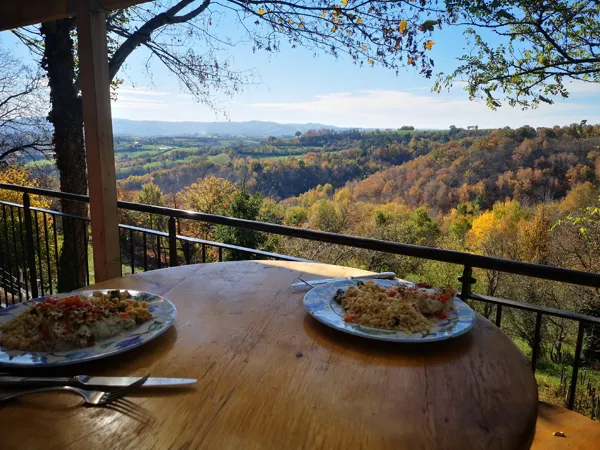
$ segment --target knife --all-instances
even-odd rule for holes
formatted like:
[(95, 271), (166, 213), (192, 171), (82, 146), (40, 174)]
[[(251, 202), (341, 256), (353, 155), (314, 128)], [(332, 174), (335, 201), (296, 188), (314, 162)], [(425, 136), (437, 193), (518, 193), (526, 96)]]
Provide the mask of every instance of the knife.
[[(8, 386), (15, 387), (35, 385), (40, 386), (66, 386), (64, 385), (79, 387), (123, 387), (128, 386), (140, 379), (140, 377), (110, 377), (79, 375), (72, 377), (30, 377), (8, 376), (0, 376), (0, 386)], [(196, 383), (197, 379), (183, 378), (161, 378), (151, 377), (140, 387), (166, 387), (186, 385)]]
[(303, 282), (294, 283), (290, 286), (295, 287), (317, 286), (324, 284), (338, 281), (353, 280), (359, 280), (384, 279), (395, 279), (397, 275), (393, 272), (382, 272), (382, 273), (367, 275), (349, 277), (341, 278), (333, 278), (317, 280), (311, 280)]

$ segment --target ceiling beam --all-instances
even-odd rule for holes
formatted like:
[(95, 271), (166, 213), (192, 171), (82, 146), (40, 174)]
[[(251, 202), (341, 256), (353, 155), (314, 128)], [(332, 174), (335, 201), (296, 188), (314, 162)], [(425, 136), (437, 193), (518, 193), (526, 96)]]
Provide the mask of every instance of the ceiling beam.
[(53, 20), (74, 16), (77, 8), (76, 2), (89, 2), (91, 10), (113, 10), (127, 7), (142, 3), (148, 2), (150, 0), (0, 0), (0, 31), (11, 29), (43, 22)]

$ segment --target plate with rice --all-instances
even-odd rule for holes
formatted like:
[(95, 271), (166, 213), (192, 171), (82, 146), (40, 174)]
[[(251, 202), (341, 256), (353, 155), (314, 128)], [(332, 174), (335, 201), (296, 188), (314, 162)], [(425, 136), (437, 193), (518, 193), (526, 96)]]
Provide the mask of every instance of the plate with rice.
[(307, 293), (304, 298), (304, 305), (308, 313), (321, 322), (333, 328), (351, 334), (372, 339), (396, 342), (428, 342), (445, 340), (464, 334), (474, 326), (476, 319), (474, 311), (465, 303), (456, 297), (456, 292), (451, 286), (443, 287), (434, 287), (424, 283), (416, 283), (394, 280), (373, 280), (366, 283), (349, 280), (345, 280), (318, 286)]
[(155, 294), (131, 290), (110, 290), (82, 291), (53, 295), (35, 299), (0, 309), (0, 365), (28, 367), (70, 365), (111, 356), (140, 346), (164, 333), (174, 322), (176, 315), (175, 306), (168, 300)]

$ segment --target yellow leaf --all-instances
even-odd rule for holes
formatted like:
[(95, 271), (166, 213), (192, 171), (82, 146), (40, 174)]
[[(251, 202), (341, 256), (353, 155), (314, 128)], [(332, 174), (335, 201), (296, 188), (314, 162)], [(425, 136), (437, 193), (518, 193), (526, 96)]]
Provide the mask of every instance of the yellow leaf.
[(365, 45), (364, 45), (361, 47), (363, 51), (365, 51), (369, 48)]
[(362, 18), (359, 17), (356, 22), (357, 24), (361, 24), (363, 22)]
[(326, 14), (326, 11), (322, 11), (321, 16), (321, 18), (325, 18)]
[(427, 40), (424, 44), (424, 48), (427, 50), (431, 50), (434, 44), (434, 41), (430, 40)]
[(290, 25), (294, 25), (295, 23), (292, 19), (288, 19), (290, 20), (288, 21)]
[(258, 15), (262, 16), (263, 15), (267, 12), (263, 9), (261, 7), (258, 11)]
[(299, 23), (298, 26), (300, 28), (304, 28), (304, 23)]
[(404, 37), (408, 32), (408, 23), (406, 20), (401, 20), (403, 21), (400, 21), (399, 28), (400, 34), (401, 32)]
[(411, 58), (408, 58), (407, 63), (410, 65), (414, 66), (415, 64), (415, 60)]
[(337, 27), (333, 27), (331, 30), (332, 33), (335, 33), (337, 31)]
[(368, 62), (369, 65), (373, 65), (373, 60), (369, 59)]
[(348, 0), (341, 0), (341, 2), (344, 6), (345, 7), (347, 6), (348, 2)]
[(374, 12), (373, 11), (373, 7), (370, 7), (368, 11), (368, 13)]
[(280, 18), (278, 18), (277, 21), (278, 23), (282, 23), (284, 21)]

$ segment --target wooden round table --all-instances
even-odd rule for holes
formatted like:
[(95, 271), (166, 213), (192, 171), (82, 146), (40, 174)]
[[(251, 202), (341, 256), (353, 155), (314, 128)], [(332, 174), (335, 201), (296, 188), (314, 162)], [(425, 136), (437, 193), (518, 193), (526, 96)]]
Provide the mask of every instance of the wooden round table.
[(304, 291), (289, 287), (301, 274), (304, 279), (358, 275), (365, 271), (330, 265), (273, 261), (250, 261), (186, 266), (137, 274), (95, 285), (99, 288), (146, 290), (171, 299), (179, 311), (174, 326), (156, 340), (124, 354), (91, 363), (50, 370), (28, 371), (28, 375), (144, 375), (198, 378), (198, 384), (186, 389), (142, 389), (127, 399), (126, 408), (82, 408), (79, 397), (64, 392), (30, 396), (0, 406), (0, 449), (192, 449), (197, 448), (222, 449), (512, 449), (529, 448), (534, 435), (538, 403), (536, 382), (526, 359), (506, 335), (480, 315), (475, 326), (468, 334), (445, 342), (407, 345), (372, 341), (347, 335), (319, 323), (306, 313), (302, 303)]

